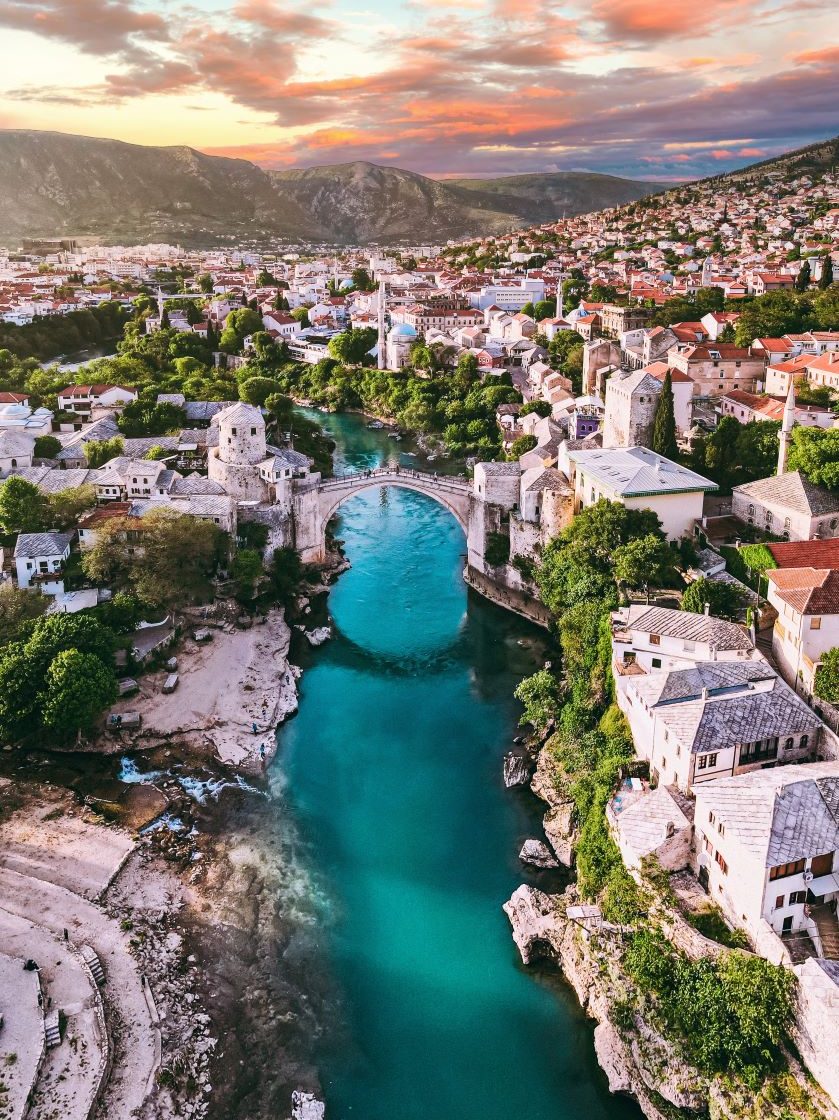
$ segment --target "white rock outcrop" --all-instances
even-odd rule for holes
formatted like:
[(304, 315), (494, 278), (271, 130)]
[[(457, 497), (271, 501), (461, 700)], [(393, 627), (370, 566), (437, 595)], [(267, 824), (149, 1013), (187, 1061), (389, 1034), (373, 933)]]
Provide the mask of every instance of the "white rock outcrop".
[(542, 869), (551, 869), (559, 867), (559, 863), (547, 845), (538, 839), (529, 838), (524, 841), (519, 854), (520, 861)]

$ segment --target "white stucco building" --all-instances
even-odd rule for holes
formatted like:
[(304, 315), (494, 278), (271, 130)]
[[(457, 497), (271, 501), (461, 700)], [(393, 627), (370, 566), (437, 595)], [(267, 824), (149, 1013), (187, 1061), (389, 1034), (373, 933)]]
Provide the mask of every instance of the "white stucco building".
[(803, 935), (811, 939), (818, 956), (826, 956), (826, 943), (837, 936), (835, 904), (839, 894), (839, 762), (823, 762), (780, 767), (707, 782), (696, 787), (695, 838), (695, 866), (710, 895), (735, 925), (746, 930), (767, 956), (767, 931), (790, 938)]
[(650, 509), (656, 512), (667, 540), (677, 540), (692, 533), (695, 521), (701, 518), (705, 494), (719, 489), (716, 483), (646, 448), (633, 447), (625, 449), (573, 450), (568, 452), (568, 460), (572, 471), (577, 511), (602, 499), (620, 503), (631, 509)]

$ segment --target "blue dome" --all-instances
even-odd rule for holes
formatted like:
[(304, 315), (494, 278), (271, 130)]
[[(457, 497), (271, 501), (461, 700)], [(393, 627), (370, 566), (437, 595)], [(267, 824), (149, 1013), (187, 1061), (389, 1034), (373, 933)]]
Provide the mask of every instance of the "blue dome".
[(390, 331), (388, 337), (392, 339), (404, 338), (405, 339), (413, 339), (417, 337), (416, 330), (410, 324), (403, 323), (394, 325)]

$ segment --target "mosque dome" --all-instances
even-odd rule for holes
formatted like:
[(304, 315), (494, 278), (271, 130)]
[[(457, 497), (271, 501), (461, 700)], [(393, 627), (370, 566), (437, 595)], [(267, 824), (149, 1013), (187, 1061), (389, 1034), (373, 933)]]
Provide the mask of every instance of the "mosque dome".
[(410, 341), (416, 339), (417, 335), (416, 331), (411, 325), (404, 323), (393, 325), (388, 335), (388, 339), (394, 341)]

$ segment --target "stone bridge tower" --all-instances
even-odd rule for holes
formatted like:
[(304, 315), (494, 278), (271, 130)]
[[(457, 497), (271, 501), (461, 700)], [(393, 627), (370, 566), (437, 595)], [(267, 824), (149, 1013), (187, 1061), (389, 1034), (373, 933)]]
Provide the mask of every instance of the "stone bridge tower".
[(219, 446), (211, 449), (208, 461), (208, 477), (221, 484), (229, 495), (238, 501), (265, 501), (268, 496), (268, 488), (259, 476), (258, 465), (267, 458), (265, 421), (259, 409), (244, 402), (238, 402), (220, 411), (215, 418), (219, 433)]

